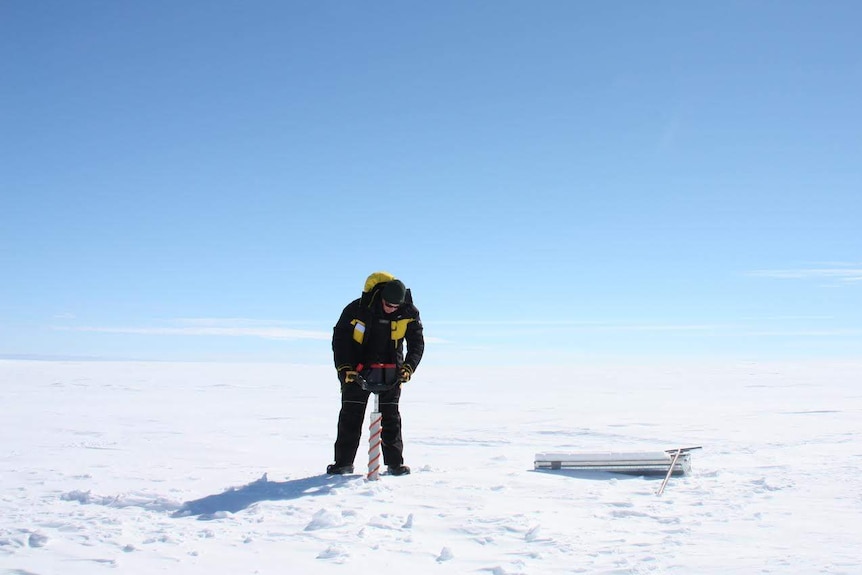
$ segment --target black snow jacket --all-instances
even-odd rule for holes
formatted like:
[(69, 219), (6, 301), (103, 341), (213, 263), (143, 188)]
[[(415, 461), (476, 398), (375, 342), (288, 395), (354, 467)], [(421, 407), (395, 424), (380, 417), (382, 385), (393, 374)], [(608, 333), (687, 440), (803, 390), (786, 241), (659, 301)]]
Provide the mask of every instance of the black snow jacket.
[[(345, 368), (362, 371), (373, 364), (394, 364), (396, 369), (407, 364), (412, 371), (416, 371), (424, 352), (424, 342), (423, 329), (418, 309), (413, 304), (411, 291), (407, 289), (405, 302), (394, 313), (384, 314), (380, 293), (387, 280), (396, 279), (388, 274), (377, 273), (369, 276), (363, 295), (346, 306), (333, 330), (332, 346), (336, 370)], [(407, 352), (404, 356), (404, 344), (406, 340)]]

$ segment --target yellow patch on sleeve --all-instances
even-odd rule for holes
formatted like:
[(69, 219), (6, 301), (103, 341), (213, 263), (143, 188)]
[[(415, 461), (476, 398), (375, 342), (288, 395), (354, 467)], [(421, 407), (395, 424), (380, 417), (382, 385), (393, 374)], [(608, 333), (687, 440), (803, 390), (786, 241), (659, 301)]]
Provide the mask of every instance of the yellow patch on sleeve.
[(363, 343), (365, 331), (366, 327), (364, 323), (358, 320), (354, 320), (350, 323), (354, 324), (353, 338), (356, 342), (361, 344)]

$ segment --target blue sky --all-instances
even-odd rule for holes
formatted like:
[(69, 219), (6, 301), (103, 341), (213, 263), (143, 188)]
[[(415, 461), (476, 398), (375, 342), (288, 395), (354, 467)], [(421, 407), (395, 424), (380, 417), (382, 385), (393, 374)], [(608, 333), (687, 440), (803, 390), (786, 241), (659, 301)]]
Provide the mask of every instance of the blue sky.
[(275, 1), (29, 2), (16, 0), (0, 3), (0, 276), (0, 356), (328, 362), (330, 330), (345, 303), (358, 296), (367, 273), (387, 269), (411, 286), (426, 327), (429, 363), (563, 362), (610, 358), (693, 357), (757, 359), (858, 357), (862, 350), (862, 47), (858, 32), (862, 5), (855, 1), (599, 2), (287, 2)]

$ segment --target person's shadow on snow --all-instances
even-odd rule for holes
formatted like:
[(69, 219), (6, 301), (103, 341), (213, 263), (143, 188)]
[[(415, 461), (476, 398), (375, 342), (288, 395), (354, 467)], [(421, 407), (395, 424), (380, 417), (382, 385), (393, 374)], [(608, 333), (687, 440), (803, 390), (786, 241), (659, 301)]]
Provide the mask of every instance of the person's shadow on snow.
[(184, 503), (172, 516), (177, 517), (197, 516), (201, 521), (217, 518), (219, 513), (227, 512), (234, 513), (243, 510), (260, 501), (277, 501), (295, 499), (308, 496), (316, 496), (329, 494), (336, 488), (345, 484), (351, 477), (322, 475), (281, 482), (268, 481), (266, 473), (260, 479), (238, 488), (231, 488), (224, 492)]

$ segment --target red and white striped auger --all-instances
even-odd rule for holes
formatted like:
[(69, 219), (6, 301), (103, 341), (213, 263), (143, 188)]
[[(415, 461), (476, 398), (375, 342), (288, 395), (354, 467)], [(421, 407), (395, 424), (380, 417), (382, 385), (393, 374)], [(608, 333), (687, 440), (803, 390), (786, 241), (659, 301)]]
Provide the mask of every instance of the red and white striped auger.
[(367, 480), (374, 481), (379, 478), (381, 463), (381, 446), (382, 440), (381, 436), (382, 430), (382, 416), (379, 410), (379, 398), (377, 394), (373, 394), (374, 400), (374, 404), (373, 409), (370, 415), (369, 434), (369, 455)]

